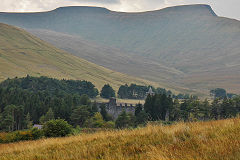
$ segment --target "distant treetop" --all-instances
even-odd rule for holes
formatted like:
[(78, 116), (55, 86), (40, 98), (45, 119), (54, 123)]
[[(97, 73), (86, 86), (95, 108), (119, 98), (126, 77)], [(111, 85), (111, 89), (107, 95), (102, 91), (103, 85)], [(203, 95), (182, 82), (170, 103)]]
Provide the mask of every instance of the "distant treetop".
[(0, 83), (0, 87), (7, 88), (18, 88), (31, 91), (34, 92), (45, 91), (51, 94), (56, 94), (56, 92), (59, 93), (61, 92), (71, 94), (77, 94), (81, 95), (85, 94), (92, 98), (96, 97), (98, 95), (98, 91), (92, 83), (87, 81), (73, 80), (60, 80), (52, 78), (44, 77), (45, 76), (39, 77), (32, 77), (28, 75), (27, 76), (27, 77), (22, 78), (18, 78), (8, 79)]

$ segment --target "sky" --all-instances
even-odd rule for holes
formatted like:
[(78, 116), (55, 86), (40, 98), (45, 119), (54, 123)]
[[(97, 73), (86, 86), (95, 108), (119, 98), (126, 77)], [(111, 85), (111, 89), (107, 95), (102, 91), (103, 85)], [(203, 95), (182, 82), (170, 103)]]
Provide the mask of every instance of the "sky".
[(240, 0), (1, 0), (0, 12), (36, 12), (47, 11), (52, 10), (59, 7), (68, 6), (96, 6), (103, 7), (107, 8), (111, 10), (125, 12), (139, 12), (153, 10), (161, 9), (167, 7), (179, 5), (200, 4), (207, 4), (211, 5), (214, 11), (220, 16), (237, 19), (240, 20)]

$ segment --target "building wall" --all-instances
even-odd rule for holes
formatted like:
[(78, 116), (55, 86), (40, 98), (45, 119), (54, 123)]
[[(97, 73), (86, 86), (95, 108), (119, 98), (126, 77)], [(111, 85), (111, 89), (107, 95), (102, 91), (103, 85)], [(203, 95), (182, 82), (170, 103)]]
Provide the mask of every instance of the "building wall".
[[(109, 101), (109, 103), (104, 103), (104, 104), (106, 107), (106, 109), (108, 113), (109, 114), (115, 119), (113, 120), (117, 119), (117, 118), (124, 110), (128, 113), (132, 113), (134, 116), (135, 112), (135, 107), (137, 106), (130, 104), (117, 104), (116, 100), (115, 98), (111, 98)], [(102, 103), (99, 103), (98, 106), (100, 112), (100, 105), (102, 105)]]
[(132, 113), (134, 116), (135, 110), (135, 106), (121, 106), (113, 105), (110, 105), (106, 106), (107, 111), (114, 119), (118, 119), (117, 118), (124, 110), (128, 113)]

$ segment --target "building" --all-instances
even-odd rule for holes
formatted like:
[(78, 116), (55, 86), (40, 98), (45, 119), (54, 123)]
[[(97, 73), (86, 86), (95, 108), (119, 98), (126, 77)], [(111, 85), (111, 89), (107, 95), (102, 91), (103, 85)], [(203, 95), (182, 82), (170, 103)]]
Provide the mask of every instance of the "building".
[(43, 125), (34, 124), (33, 127), (33, 128), (42, 129), (43, 127)]
[[(109, 115), (110, 115), (114, 118), (112, 119), (117, 119), (118, 116), (124, 111), (126, 111), (126, 113), (132, 113), (134, 116), (135, 112), (135, 109), (136, 105), (125, 103), (117, 103), (117, 102), (116, 98), (110, 98), (108, 103), (104, 103), (104, 104), (106, 107), (106, 109)], [(102, 104), (98, 104), (99, 107)], [(100, 111), (100, 108), (99, 109)]]
[(155, 94), (156, 93), (152, 91), (152, 87), (150, 87), (148, 92), (146, 92), (146, 97), (149, 95), (154, 96)]

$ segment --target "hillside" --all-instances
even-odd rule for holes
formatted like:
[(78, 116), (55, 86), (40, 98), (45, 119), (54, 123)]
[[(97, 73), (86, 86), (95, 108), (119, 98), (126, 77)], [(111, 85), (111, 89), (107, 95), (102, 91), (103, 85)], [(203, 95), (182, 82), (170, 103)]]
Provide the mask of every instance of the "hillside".
[(69, 53), (87, 60), (93, 63), (103, 66), (112, 70), (131, 75), (159, 83), (163, 85), (167, 88), (174, 88), (178, 90), (180, 89), (184, 92), (190, 92), (185, 90), (181, 89), (181, 85), (177, 84), (173, 81), (173, 77), (181, 76), (184, 73), (173, 68), (167, 67), (142, 56), (137, 56), (128, 54), (118, 49), (109, 46), (93, 43), (95, 42), (85, 40), (79, 36), (75, 36), (63, 33), (46, 30), (34, 29), (26, 29), (31, 33), (40, 38)]
[(21, 29), (16, 28), (5, 24), (0, 24), (0, 79), (1, 81), (8, 78), (26, 76), (27, 74), (35, 76), (40, 76), (42, 75), (62, 79), (62, 78), (69, 79), (87, 80), (92, 82), (99, 90), (103, 85), (108, 83), (112, 85), (115, 89), (121, 85), (126, 83), (153, 84), (151, 82), (135, 78), (110, 70), (69, 54), (58, 49), (35, 37)]
[[(200, 92), (207, 93), (209, 89), (222, 87), (232, 92), (239, 93), (240, 86), (239, 79), (239, 72), (240, 68), (239, 63), (240, 45), (240, 22), (236, 20), (220, 17), (216, 15), (210, 6), (206, 5), (192, 5), (188, 6), (180, 6), (154, 11), (139, 13), (124, 13), (111, 11), (103, 8), (91, 7), (63, 7), (52, 11), (39, 13), (0, 13), (0, 21), (29, 29), (40, 38), (53, 44), (82, 58), (111, 69), (157, 82), (161, 83), (168, 87), (179, 86)], [(62, 41), (65, 37), (69, 41), (71, 45)], [(106, 63), (101, 59), (108, 59)], [(86, 56), (89, 52), (91, 56)], [(79, 42), (80, 47), (76, 46)], [(99, 58), (91, 58), (95, 56)], [(98, 50), (102, 53), (97, 52)]]
[(203, 160), (215, 159), (228, 160), (233, 159), (235, 160), (240, 159), (240, 140), (239, 136), (240, 128), (240, 119), (230, 119), (226, 120), (223, 120), (207, 122), (181, 123), (169, 126), (158, 126), (150, 125), (145, 128), (141, 128), (133, 130), (105, 131), (92, 134), (82, 134), (78, 136), (74, 136), (65, 138), (46, 139), (42, 140), (22, 142), (13, 144), (0, 144), (0, 159), (4, 160), (43, 159), (63, 160), (76, 159), (99, 159), (118, 160), (122, 159), (127, 160), (147, 160), (171, 160), (175, 159), (182, 160), (190, 160), (194, 159)]

